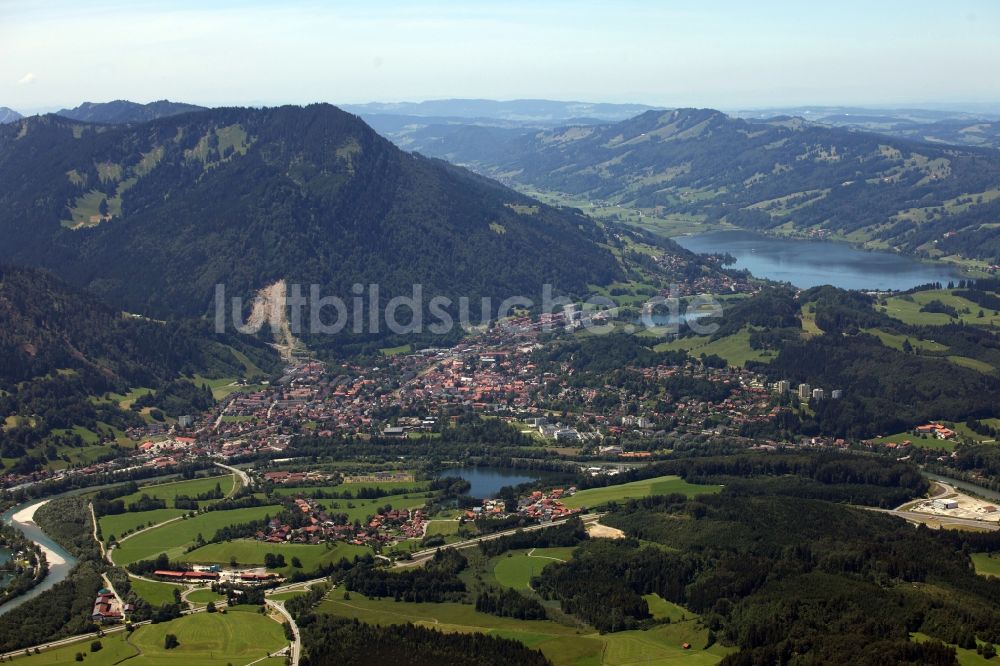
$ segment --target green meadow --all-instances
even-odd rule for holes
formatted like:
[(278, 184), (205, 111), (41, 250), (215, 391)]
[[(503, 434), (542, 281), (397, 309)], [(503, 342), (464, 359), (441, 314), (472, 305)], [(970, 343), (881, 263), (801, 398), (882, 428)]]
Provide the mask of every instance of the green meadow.
[[(15, 661), (26, 666), (35, 666), (83, 663), (92, 666), (107, 666), (124, 662), (132, 666), (170, 666), (179, 663), (189, 666), (222, 666), (255, 662), (264, 666), (277, 666), (286, 662), (283, 657), (265, 658), (270, 653), (275, 652), (287, 645), (281, 625), (269, 617), (256, 613), (256, 607), (236, 607), (225, 613), (201, 613), (162, 623), (140, 626), (129, 637), (122, 631), (100, 638), (102, 648), (97, 652), (90, 652), (91, 639), (27, 657), (19, 657)], [(177, 636), (179, 646), (168, 651), (163, 645), (167, 633)], [(83, 662), (77, 662), (74, 657), (79, 651), (85, 655)]]
[(689, 483), (677, 476), (670, 475), (618, 485), (584, 490), (562, 500), (565, 505), (572, 508), (586, 507), (591, 508), (601, 506), (613, 501), (619, 501), (656, 495), (665, 495), (673, 493), (681, 493), (691, 497), (701, 494), (717, 493), (721, 490), (721, 486), (698, 485)]
[[(480, 632), (520, 641), (530, 647), (539, 649), (557, 666), (604, 664), (614, 665), (637, 664), (681, 664), (698, 666), (716, 663), (730, 651), (717, 644), (705, 650), (709, 632), (697, 622), (696, 616), (687, 613), (688, 620), (657, 626), (651, 629), (611, 633), (602, 635), (588, 628), (568, 626), (551, 620), (517, 620), (476, 612), (472, 605), (456, 603), (426, 603), (396, 602), (392, 599), (367, 599), (355, 593), (347, 601), (336, 591), (318, 607), (318, 612), (384, 625), (408, 622), (448, 632)], [(686, 650), (681, 646), (688, 642), (692, 647)]]
[(111, 552), (115, 564), (123, 565), (140, 560), (154, 558), (160, 553), (165, 553), (172, 559), (176, 559), (184, 555), (187, 547), (195, 542), (199, 533), (207, 540), (212, 538), (217, 530), (230, 525), (249, 522), (262, 519), (268, 515), (276, 515), (282, 508), (278, 504), (224, 511), (213, 511), (200, 514), (194, 517), (173, 522), (137, 535), (123, 542)]

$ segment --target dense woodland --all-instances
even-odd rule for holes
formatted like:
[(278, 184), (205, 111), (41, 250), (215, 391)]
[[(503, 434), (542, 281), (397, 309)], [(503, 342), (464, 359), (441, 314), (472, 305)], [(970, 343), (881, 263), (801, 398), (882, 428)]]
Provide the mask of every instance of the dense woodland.
[[(602, 520), (623, 530), (632, 538), (621, 542), (596, 541), (585, 543), (568, 564), (546, 568), (534, 584), (543, 595), (561, 600), (562, 608), (609, 632), (646, 625), (651, 621), (643, 594), (655, 593), (698, 612), (716, 637), (741, 648), (726, 664), (767, 663), (789, 659), (794, 663), (880, 663), (885, 654), (897, 655), (898, 663), (954, 663), (939, 646), (913, 647), (908, 632), (921, 631), (944, 642), (964, 644), (969, 633), (989, 642), (1000, 642), (1000, 613), (996, 612), (1000, 583), (975, 576), (966, 555), (946, 538), (924, 528), (916, 529), (900, 520), (824, 502), (787, 497), (748, 497), (725, 493), (688, 500), (680, 495), (626, 502)], [(641, 545), (639, 540), (669, 546), (671, 550)]]
[[(353, 116), (326, 104), (304, 107), (206, 110), (108, 130), (52, 115), (27, 119), (27, 132), (18, 139), (22, 126), (0, 126), (0, 206), (23, 213), (0, 224), (6, 242), (0, 249), (0, 260), (52, 268), (77, 286), (86, 286), (116, 305), (152, 316), (210, 314), (217, 282), (226, 285), (227, 295), (247, 297), (279, 279), (322, 286), (322, 293), (350, 300), (352, 284), (378, 284), (383, 304), (394, 295), (411, 295), (412, 285), (421, 284), (425, 295), (468, 296), (478, 309), (479, 297), (523, 295), (540, 299), (542, 284), (552, 284), (557, 292), (583, 294), (591, 283), (606, 284), (622, 274), (612, 254), (595, 243), (604, 239), (603, 230), (577, 211), (552, 209), (483, 178), (440, 161), (404, 153)], [(66, 204), (87, 197), (111, 200), (110, 219), (90, 229), (70, 230), (59, 224), (71, 216)]]
[[(19, 459), (15, 471), (27, 473), (59, 457), (66, 448), (86, 445), (77, 432), (56, 432), (81, 428), (90, 430), (105, 439), (114, 439), (114, 431), (144, 424), (136, 411), (144, 406), (157, 407), (153, 414), (174, 416), (200, 412), (215, 403), (208, 389), (183, 378), (198, 375), (209, 377), (244, 376), (246, 370), (242, 356), (266, 373), (277, 372), (281, 361), (264, 342), (245, 336), (215, 334), (206, 322), (176, 321), (167, 323), (126, 316), (103, 305), (92, 296), (69, 286), (44, 271), (0, 266), (0, 317), (5, 323), (0, 329), (0, 415), (19, 417), (15, 426), (0, 430), (0, 455)], [(96, 401), (90, 398), (108, 393), (126, 394), (133, 387), (149, 387), (155, 392), (136, 401), (130, 410), (121, 409), (116, 400)]]
[(319, 614), (310, 624), (303, 627), (304, 655), (301, 662), (304, 666), (329, 666), (345, 664), (397, 663), (418, 666), (437, 666), (444, 664), (475, 666), (543, 666), (550, 663), (541, 653), (513, 640), (477, 633), (445, 633), (432, 629), (407, 624), (381, 627)]

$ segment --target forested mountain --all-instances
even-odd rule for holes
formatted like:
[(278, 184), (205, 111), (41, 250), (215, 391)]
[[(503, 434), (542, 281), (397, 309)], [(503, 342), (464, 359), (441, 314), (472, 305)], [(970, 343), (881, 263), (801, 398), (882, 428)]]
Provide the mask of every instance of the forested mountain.
[(553, 209), (458, 167), (401, 151), (354, 116), (328, 105), (259, 109), (217, 109), (120, 127), (84, 124), (50, 114), (0, 128), (0, 233), (4, 238), (0, 259), (50, 268), (65, 278), (134, 313), (203, 315), (210, 310), (216, 283), (226, 283), (228, 295), (249, 295), (279, 279), (323, 286), (323, 293), (349, 298), (352, 284), (378, 283), (383, 297), (410, 293), (413, 283), (422, 283), (424, 295), (481, 296), (533, 295), (547, 282), (559, 293), (583, 293), (591, 283), (606, 284), (620, 274), (612, 253), (597, 244), (605, 239), (603, 230), (577, 211)]
[(814, 124), (790, 117), (756, 121), (732, 118), (711, 109), (682, 109), (671, 111), (649, 111), (623, 122), (538, 131), (465, 125), (434, 125), (406, 135), (406, 148), (469, 165), (513, 183), (640, 208), (656, 216), (684, 214), (708, 221), (725, 221), (751, 229), (824, 234), (925, 255), (959, 254), (995, 261), (1000, 257), (1000, 230), (995, 224), (1000, 214), (1000, 153), (987, 149), (957, 148)]
[(0, 107), (0, 124), (6, 124), (21, 119), (23, 116), (16, 111), (7, 107)]
[(183, 379), (187, 377), (234, 377), (256, 372), (274, 373), (281, 366), (277, 354), (264, 343), (245, 336), (215, 334), (205, 322), (159, 322), (128, 316), (110, 309), (86, 293), (70, 287), (44, 271), (0, 266), (0, 424), (0, 456), (22, 457), (25, 471), (39, 463), (25, 452), (76, 444), (69, 435), (53, 432), (78, 426), (100, 432), (104, 428), (141, 424), (143, 420), (114, 402), (93, 399), (109, 392), (125, 394), (131, 388), (168, 389), (173, 394), (184, 397), (173, 402), (183, 414), (191, 401), (212, 403), (211, 393)]
[(115, 312), (86, 293), (68, 286), (49, 273), (41, 270), (0, 266), (0, 385), (8, 388), (18, 382), (56, 374), (60, 371), (97, 372), (108, 383), (151, 386), (173, 379), (182, 374), (242, 374), (244, 364), (231, 353), (234, 346), (263, 368), (276, 369), (276, 354), (263, 343), (247, 338), (217, 336), (202, 325), (180, 322), (159, 322)]
[(101, 103), (85, 102), (72, 109), (63, 109), (57, 112), (58, 115), (75, 120), (92, 123), (113, 124), (134, 124), (194, 111), (203, 111), (206, 107), (162, 100), (141, 104), (125, 100), (116, 100), (111, 102)]

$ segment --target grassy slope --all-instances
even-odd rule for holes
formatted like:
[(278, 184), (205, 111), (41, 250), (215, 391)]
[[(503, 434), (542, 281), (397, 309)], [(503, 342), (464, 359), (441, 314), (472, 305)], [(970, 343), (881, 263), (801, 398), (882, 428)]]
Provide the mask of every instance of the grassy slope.
[(677, 476), (670, 475), (618, 485), (579, 491), (574, 495), (564, 499), (564, 505), (571, 507), (597, 507), (612, 501), (619, 501), (631, 498), (636, 498), (674, 493), (682, 493), (690, 497), (700, 494), (719, 492), (721, 488), (717, 486), (711, 486), (690, 484)]
[(338, 561), (343, 557), (350, 559), (357, 555), (368, 554), (372, 551), (368, 547), (339, 544), (329, 547), (325, 544), (312, 545), (308, 544), (272, 544), (251, 540), (240, 539), (229, 542), (212, 543), (183, 555), (179, 559), (185, 562), (204, 564), (211, 564), (215, 563), (227, 565), (234, 556), (240, 565), (263, 565), (265, 555), (269, 553), (282, 554), (289, 566), (275, 571), (287, 575), (295, 570), (291, 565), (291, 557), (298, 557), (302, 564), (302, 570), (307, 571), (314, 570), (321, 564)]
[(193, 543), (200, 532), (206, 540), (212, 538), (218, 529), (229, 525), (248, 522), (261, 519), (266, 515), (276, 515), (282, 507), (275, 505), (232, 510), (208, 512), (189, 519), (177, 521), (134, 536), (112, 551), (114, 561), (121, 566), (142, 559), (150, 559), (163, 552), (172, 558), (183, 556), (187, 546)]
[(174, 599), (173, 591), (176, 590), (184, 591), (184, 586), (155, 582), (133, 578), (130, 581), (133, 591), (153, 606), (157, 606), (167, 603), (173, 603)]
[[(241, 607), (224, 614), (202, 613), (159, 624), (140, 627), (126, 640), (124, 632), (101, 638), (103, 649), (95, 653), (90, 653), (90, 640), (15, 660), (26, 666), (39, 666), (47, 664), (73, 664), (76, 652), (84, 652), (86, 656), (83, 663), (93, 666), (104, 666), (118, 663), (124, 659), (132, 666), (168, 666), (179, 663), (189, 666), (224, 666), (228, 664), (246, 664), (281, 648), (286, 644), (280, 624), (255, 612), (256, 608)], [(177, 635), (180, 646), (169, 651), (164, 649), (164, 637), (168, 632)], [(281, 657), (258, 662), (266, 666), (276, 666), (285, 662)]]
[(767, 352), (751, 349), (749, 342), (749, 329), (744, 328), (737, 333), (712, 341), (706, 336), (682, 338), (659, 344), (653, 348), (657, 351), (680, 350), (688, 351), (692, 356), (709, 355), (717, 355), (723, 358), (732, 366), (742, 367), (748, 360), (759, 361), (768, 361), (770, 357)]
[[(395, 624), (409, 622), (446, 631), (470, 632), (476, 631), (514, 639), (541, 650), (557, 666), (572, 664), (629, 664), (642, 663), (699, 665), (717, 663), (727, 651), (717, 644), (708, 650), (700, 649), (706, 644), (707, 630), (699, 627), (694, 620), (657, 627), (648, 631), (631, 631), (602, 635), (587, 629), (576, 629), (551, 621), (525, 621), (499, 617), (476, 612), (473, 606), (454, 603), (435, 604), (396, 602), (391, 599), (369, 600), (355, 594), (345, 601), (336, 592), (321, 605), (319, 611), (343, 617), (353, 617), (376, 624)], [(691, 643), (694, 649), (684, 650), (680, 645), (685, 642)]]
[(169, 507), (178, 495), (185, 495), (193, 497), (199, 494), (212, 491), (218, 483), (224, 495), (229, 493), (233, 490), (234, 479), (231, 474), (226, 475), (172, 482), (141, 487), (138, 492), (122, 497), (122, 501), (127, 505), (140, 499), (143, 494), (153, 498), (166, 500)]
[(546, 566), (555, 562), (568, 560), (572, 557), (573, 547), (554, 547), (552, 548), (538, 548), (531, 551), (512, 551), (498, 558), (493, 569), (494, 577), (499, 584), (504, 586), (522, 590), (530, 587), (529, 583), (532, 577), (538, 576)]

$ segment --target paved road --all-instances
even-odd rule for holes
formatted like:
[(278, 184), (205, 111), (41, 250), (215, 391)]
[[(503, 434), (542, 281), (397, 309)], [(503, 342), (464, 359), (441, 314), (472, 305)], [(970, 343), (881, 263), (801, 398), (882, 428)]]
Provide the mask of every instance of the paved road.
[[(239, 469), (219, 462), (215, 462), (215, 465), (231, 472), (241, 481), (244, 487), (250, 487), (251, 483), (251, 480), (248, 474), (244, 471)], [(236, 487), (234, 484), (234, 488), (232, 494), (236, 492)]]
[(282, 615), (291, 626), (294, 638), (291, 644), (291, 666), (298, 666), (301, 653), (301, 636), (299, 628), (293, 617), (284, 607), (283, 602), (267, 599), (265, 601), (268, 606)]
[(863, 507), (869, 510), (885, 513), (899, 517), (911, 522), (918, 523), (927, 523), (929, 522), (938, 523), (943, 526), (951, 525), (961, 527), (969, 527), (991, 531), (995, 531), (1000, 529), (1000, 524), (994, 522), (990, 522), (968, 519), (896, 509), (882, 509), (871, 507)]

